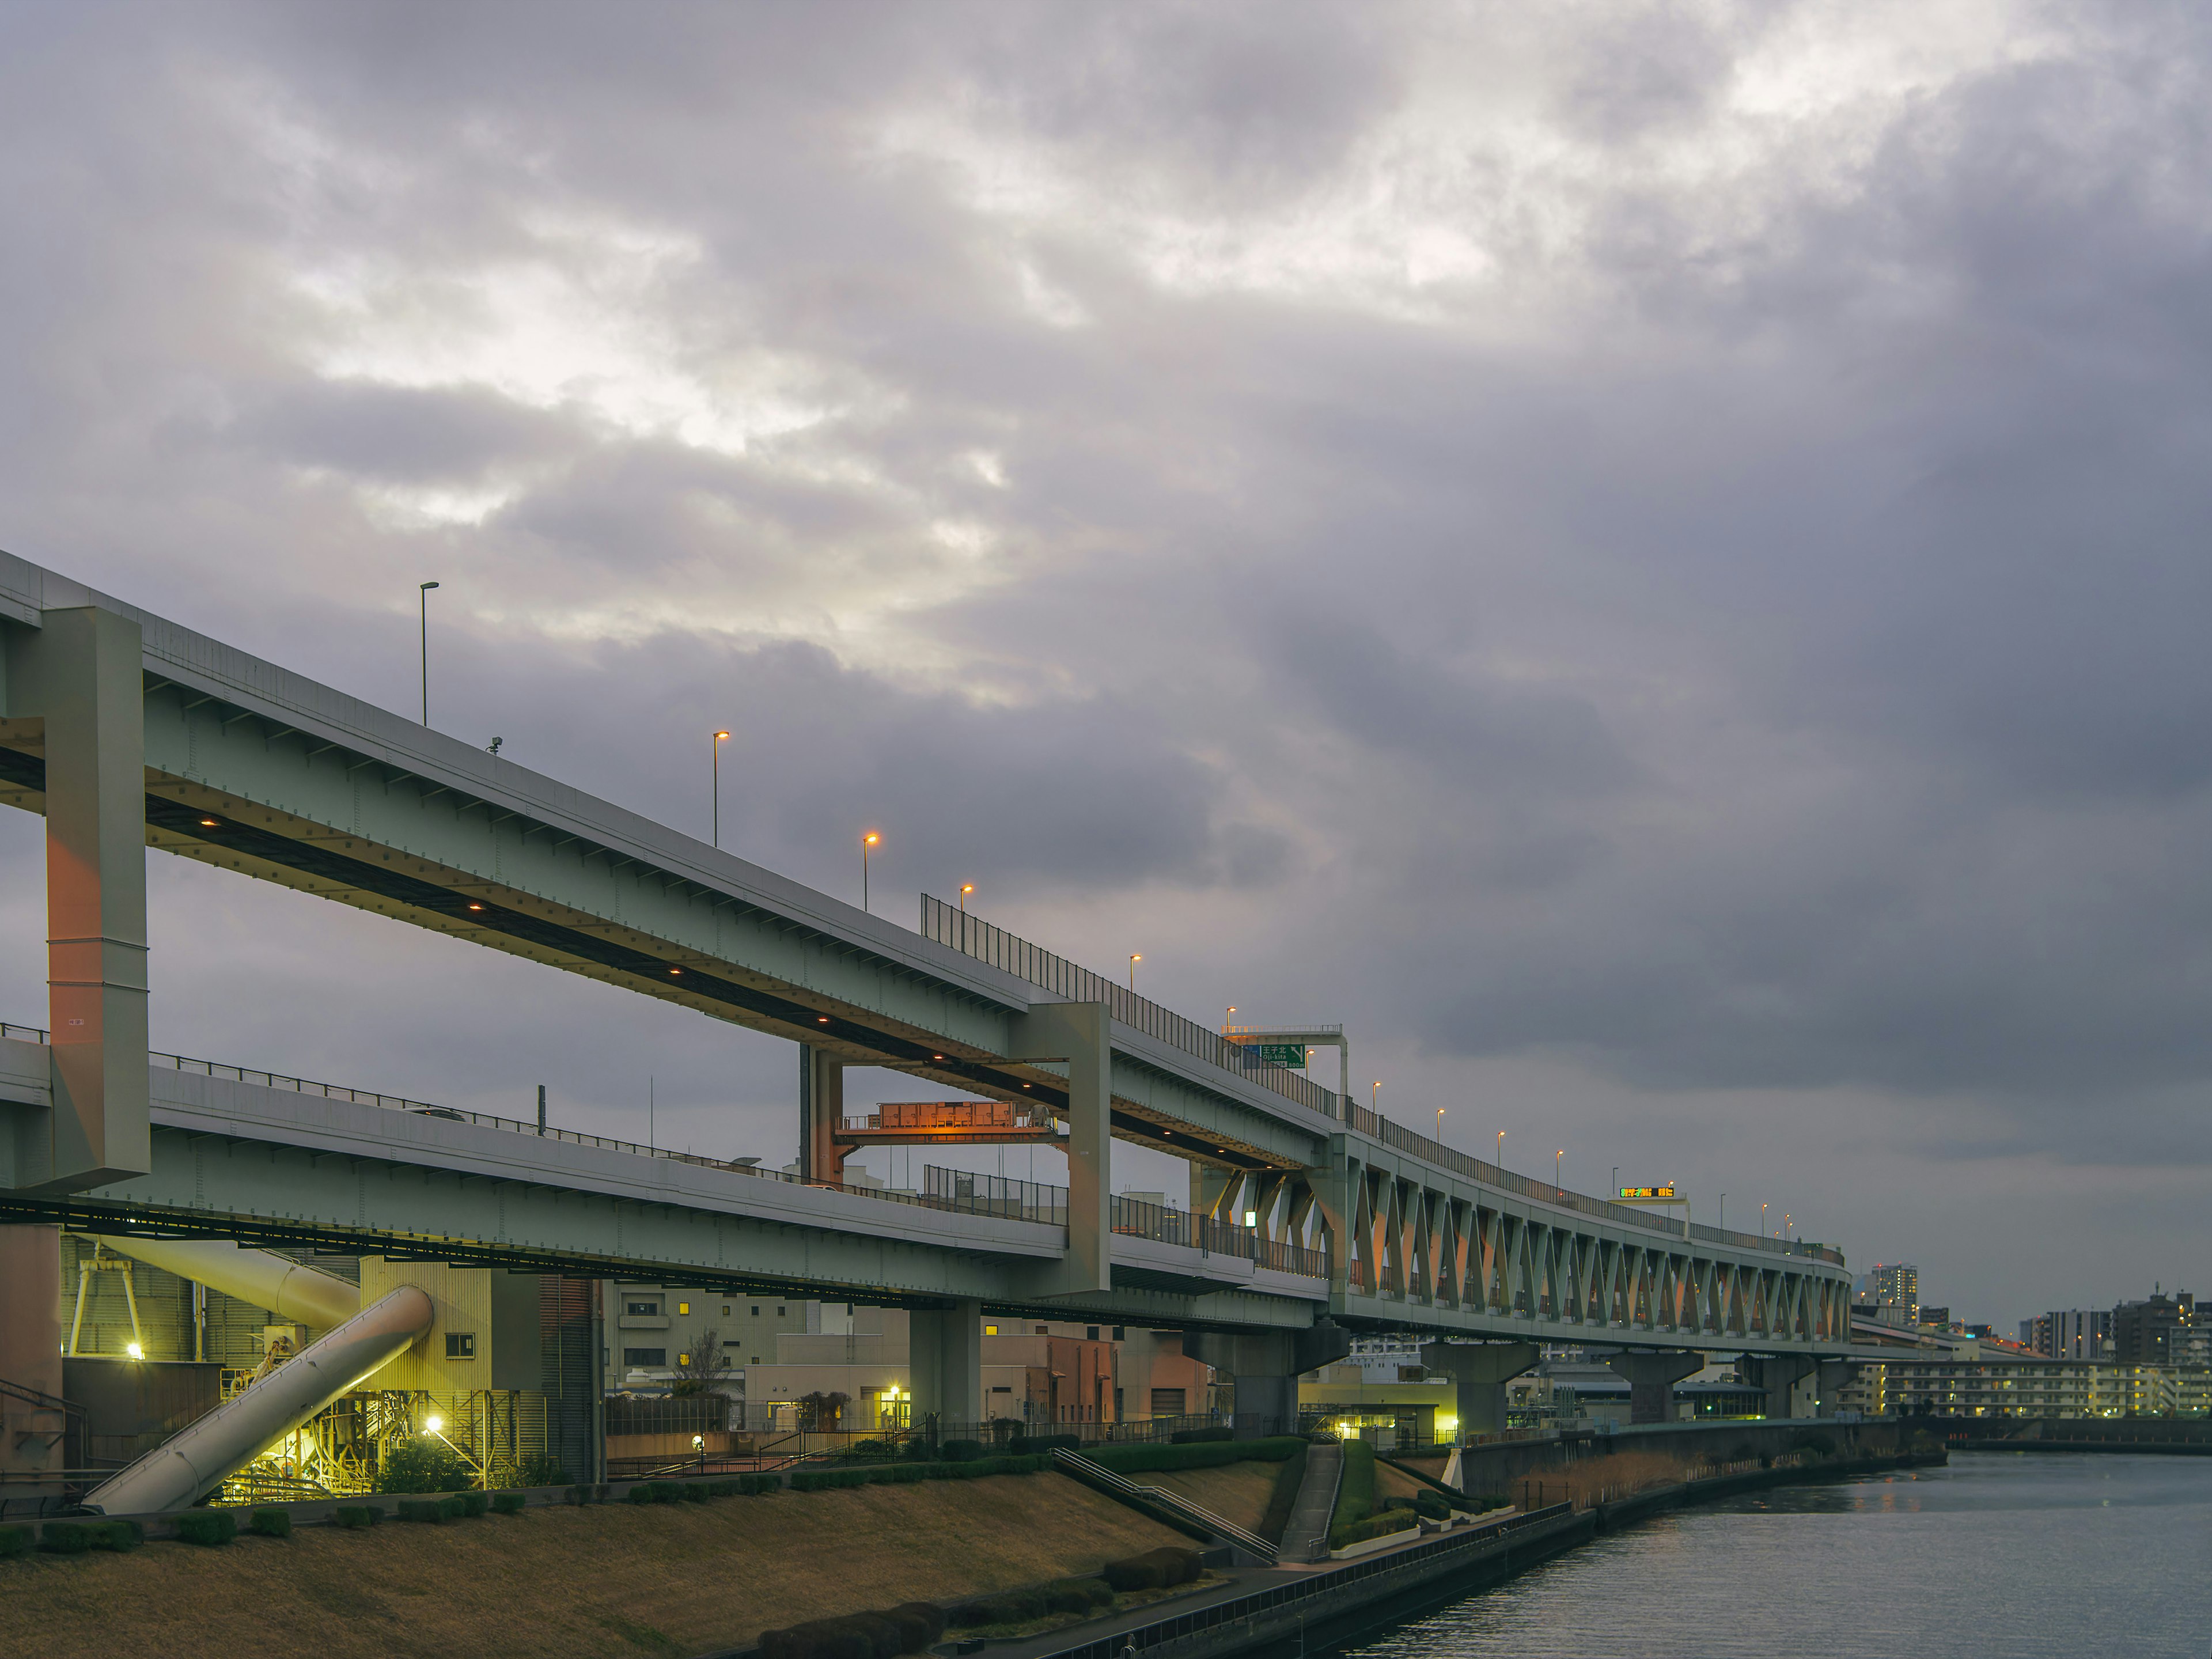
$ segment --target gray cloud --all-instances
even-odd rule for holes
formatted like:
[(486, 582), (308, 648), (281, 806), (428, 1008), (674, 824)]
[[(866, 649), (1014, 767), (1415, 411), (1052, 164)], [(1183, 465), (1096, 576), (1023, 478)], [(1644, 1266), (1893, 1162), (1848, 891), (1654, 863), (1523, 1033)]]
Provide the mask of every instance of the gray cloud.
[[(1168, 1000), (1346, 1018), (1390, 1108), (1470, 1137), (1647, 1159), (1715, 1192), (1783, 1187), (1858, 1254), (1911, 1254), (1990, 1315), (2172, 1280), (2208, 1243), (2201, 1215), (2158, 1184), (2204, 1161), (2209, 669), (2206, 24), (2190, 6), (2019, 8), (1936, 40), (1907, 13), (1855, 17), (1850, 52), (1814, 8), (1437, 13), (1428, 8), (665, 8), (647, 16), (496, 6), (329, 12), (214, 4), (27, 13), (0, 27), (0, 198), (18, 232), (0, 264), (0, 541), (387, 705), (412, 707), (415, 582), (435, 576), (434, 718), (641, 810), (703, 828), (706, 732), (730, 726), (725, 839), (776, 868), (849, 894), (859, 830), (884, 830), (886, 899), (975, 878), (1011, 924), (1105, 964), (1139, 945)], [(789, 1066), (780, 1048), (630, 1005), (191, 872), (157, 878), (166, 927), (206, 942), (167, 1042), (418, 1092), (501, 1099), (556, 1055), (580, 1111), (620, 1127), (648, 1070), (695, 1132), (783, 1145)], [(2012, 1237), (2021, 1211), (2088, 1227), (2127, 1178), (2150, 1190), (2100, 1289)], [(265, 941), (286, 927), (340, 928), (374, 1020), (348, 1033), (293, 1017), (316, 969)], [(35, 924), (17, 908), (0, 989), (36, 999)], [(0, 843), (24, 891), (36, 839)]]

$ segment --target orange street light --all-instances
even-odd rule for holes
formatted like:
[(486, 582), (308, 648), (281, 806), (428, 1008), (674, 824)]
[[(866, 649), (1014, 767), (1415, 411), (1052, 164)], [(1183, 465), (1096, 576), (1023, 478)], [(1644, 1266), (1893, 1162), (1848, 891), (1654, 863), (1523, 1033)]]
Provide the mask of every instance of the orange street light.
[(964, 915), (966, 897), (975, 890), (975, 884), (968, 883), (961, 885), (959, 889), (961, 911)]
[(866, 833), (862, 838), (864, 886), (864, 914), (869, 911), (869, 860), (872, 851), (880, 843), (880, 836), (873, 831)]
[(719, 818), (720, 799), (719, 780), (719, 757), (720, 742), (727, 739), (731, 734), (726, 731), (717, 731), (713, 735), (711, 744), (713, 782), (713, 846), (719, 849)]
[(1130, 991), (1133, 995), (1133, 969), (1135, 963), (1142, 959), (1141, 953), (1131, 953), (1128, 957), (1128, 985)]

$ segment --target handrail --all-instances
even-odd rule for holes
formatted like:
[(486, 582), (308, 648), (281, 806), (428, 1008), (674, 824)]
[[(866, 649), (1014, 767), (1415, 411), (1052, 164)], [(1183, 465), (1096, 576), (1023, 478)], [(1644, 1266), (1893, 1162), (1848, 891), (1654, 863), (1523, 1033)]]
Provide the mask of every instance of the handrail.
[(1006, 971), (1041, 988), (1078, 1002), (1105, 1004), (1113, 1019), (1249, 1081), (1347, 1127), (1473, 1180), (1537, 1200), (1644, 1231), (1773, 1254), (1814, 1258), (1843, 1267), (1841, 1251), (1812, 1241), (1771, 1238), (1688, 1224), (1565, 1188), (1486, 1163), (1358, 1105), (1293, 1071), (1260, 1061), (1256, 1045), (1203, 1026), (1134, 994), (1133, 990), (927, 894), (921, 895), (920, 932), (927, 938)]
[(1066, 1447), (1054, 1447), (1052, 1454), (1060, 1467), (1089, 1483), (1104, 1486), (1109, 1492), (1159, 1504), (1247, 1550), (1271, 1566), (1279, 1559), (1275, 1547), (1189, 1499), (1166, 1488), (1140, 1485)]

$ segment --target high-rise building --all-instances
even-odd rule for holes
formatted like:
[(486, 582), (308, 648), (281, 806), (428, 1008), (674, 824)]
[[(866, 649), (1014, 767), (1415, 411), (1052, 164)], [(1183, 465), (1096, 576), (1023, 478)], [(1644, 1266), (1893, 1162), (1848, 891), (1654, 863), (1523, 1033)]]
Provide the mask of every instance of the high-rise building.
[(2151, 1298), (2120, 1304), (2111, 1316), (2114, 1356), (2121, 1364), (2156, 1364), (2167, 1363), (2171, 1340), (2177, 1332), (2188, 1332), (2194, 1325), (2194, 1297), (2185, 1291), (2167, 1296), (2155, 1288)]
[(1869, 1291), (1872, 1300), (1879, 1304), (1905, 1309), (1906, 1324), (1919, 1323), (1920, 1297), (1917, 1267), (1910, 1264), (1876, 1265), (1869, 1274)]
[(2113, 1316), (2109, 1310), (2080, 1309), (2049, 1311), (2021, 1323), (2021, 1344), (2035, 1353), (2057, 1358), (2095, 1359), (2105, 1356), (2112, 1341)]

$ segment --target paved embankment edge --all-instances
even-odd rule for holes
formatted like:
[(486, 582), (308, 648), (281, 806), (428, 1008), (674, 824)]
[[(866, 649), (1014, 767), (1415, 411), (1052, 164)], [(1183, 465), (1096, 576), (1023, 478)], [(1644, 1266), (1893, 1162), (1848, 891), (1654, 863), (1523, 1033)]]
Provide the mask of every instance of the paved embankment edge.
[(1607, 1532), (1620, 1529), (1655, 1514), (1771, 1487), (1846, 1479), (1946, 1462), (1941, 1449), (1835, 1460), (1820, 1466), (1747, 1471), (1656, 1488), (1586, 1510), (1563, 1504), (1436, 1534), (1388, 1552), (1241, 1595), (1220, 1594), (1199, 1606), (1152, 1621), (1120, 1620), (1081, 1641), (1054, 1647), (1040, 1644), (990, 1644), (1020, 1659), (1119, 1659), (1133, 1650), (1145, 1659), (1239, 1659), (1280, 1652), (1317, 1652), (1428, 1612), (1514, 1576)]

